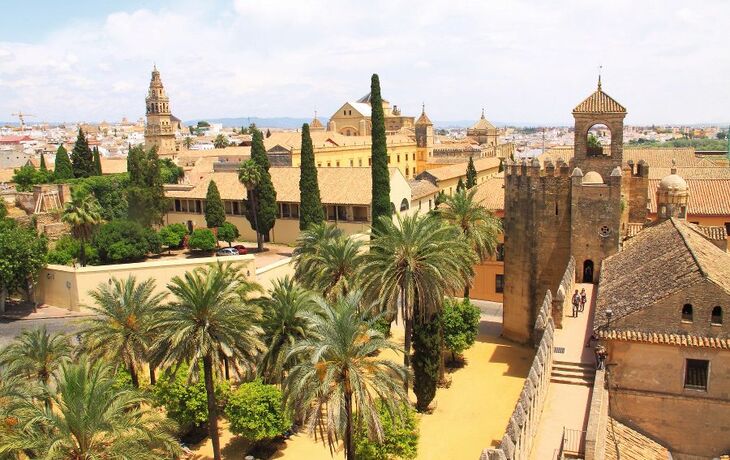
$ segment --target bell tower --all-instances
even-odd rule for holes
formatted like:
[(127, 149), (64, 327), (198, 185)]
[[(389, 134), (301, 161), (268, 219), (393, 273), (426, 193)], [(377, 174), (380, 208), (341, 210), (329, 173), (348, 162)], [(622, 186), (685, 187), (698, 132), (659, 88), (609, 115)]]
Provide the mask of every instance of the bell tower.
[(169, 104), (169, 98), (166, 94), (158, 71), (155, 65), (152, 72), (150, 84), (146, 101), (145, 149), (149, 149), (156, 146), (158, 155), (173, 154), (176, 150), (175, 134), (171, 122), (171, 114)]

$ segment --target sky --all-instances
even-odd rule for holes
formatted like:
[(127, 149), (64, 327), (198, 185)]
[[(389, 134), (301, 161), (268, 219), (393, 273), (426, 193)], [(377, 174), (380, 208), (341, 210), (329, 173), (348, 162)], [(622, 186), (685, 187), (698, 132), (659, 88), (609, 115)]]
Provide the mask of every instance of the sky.
[(571, 124), (571, 109), (595, 89), (600, 65), (604, 91), (628, 108), (627, 124), (730, 122), (730, 2), (725, 0), (665, 1), (631, 0), (464, 0), (439, 1), (359, 0), (208, 0), (204, 1), (4, 0), (0, 17), (0, 120), (12, 120), (11, 114), (20, 110), (37, 116), (29, 121), (115, 121), (125, 117), (135, 120), (144, 114), (144, 101), (153, 64), (158, 66), (171, 102), (172, 112), (182, 120), (226, 117), (311, 117), (315, 109), (325, 119), (344, 103), (368, 93), (371, 73), (379, 73), (383, 96), (409, 115), (418, 115), (423, 103), (431, 120), (477, 120), (483, 107), (491, 121), (526, 124)]

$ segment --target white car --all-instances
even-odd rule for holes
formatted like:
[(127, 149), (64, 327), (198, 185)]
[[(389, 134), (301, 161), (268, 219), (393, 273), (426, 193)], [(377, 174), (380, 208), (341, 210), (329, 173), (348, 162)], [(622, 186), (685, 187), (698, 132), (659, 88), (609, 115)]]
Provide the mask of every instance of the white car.
[(217, 256), (232, 256), (239, 255), (239, 253), (237, 249), (233, 248), (220, 248), (216, 253)]

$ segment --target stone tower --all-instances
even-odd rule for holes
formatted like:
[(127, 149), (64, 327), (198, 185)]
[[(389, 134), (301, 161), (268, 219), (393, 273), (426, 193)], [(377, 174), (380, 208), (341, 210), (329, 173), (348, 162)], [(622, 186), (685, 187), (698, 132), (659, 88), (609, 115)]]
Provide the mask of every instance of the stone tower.
[(425, 104), (422, 107), (422, 113), (415, 123), (415, 133), (417, 148), (417, 173), (423, 172), (426, 168), (426, 163), (431, 159), (433, 152), (434, 137), (433, 124), (425, 112)]
[(165, 92), (159, 73), (155, 65), (153, 69), (148, 93), (146, 100), (145, 149), (157, 147), (157, 152), (161, 155), (174, 153), (176, 149), (175, 133), (171, 121), (171, 114), (169, 104), (169, 99)]
[[(634, 170), (634, 164), (622, 165), (623, 120), (626, 115), (626, 109), (602, 91), (600, 77), (597, 90), (572, 110), (575, 120), (575, 139), (574, 154), (570, 164), (559, 158), (556, 164), (547, 158), (542, 166), (538, 158), (515, 163), (505, 160), (505, 175), (504, 232), (505, 238), (503, 336), (525, 344), (531, 340), (538, 309), (548, 289), (555, 294), (571, 257), (575, 257), (577, 281), (582, 281), (588, 267), (586, 281), (597, 282), (602, 260), (617, 252), (626, 221), (643, 223), (646, 217), (648, 167), (642, 163)], [(597, 124), (605, 124), (612, 135), (609, 148), (589, 147), (587, 140), (589, 130)]]

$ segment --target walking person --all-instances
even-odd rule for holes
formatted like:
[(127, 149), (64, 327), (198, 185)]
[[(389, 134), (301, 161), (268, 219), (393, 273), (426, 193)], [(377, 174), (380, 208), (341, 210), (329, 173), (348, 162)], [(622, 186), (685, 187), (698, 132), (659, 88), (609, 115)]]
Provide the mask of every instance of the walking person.
[(580, 299), (581, 297), (580, 306), (580, 312), (583, 312), (586, 304), (587, 302), (587, 295), (585, 289), (586, 288), (583, 288), (580, 293)]
[(573, 313), (572, 317), (576, 317), (578, 316), (580, 301), (580, 295), (577, 289), (576, 289), (572, 298)]

